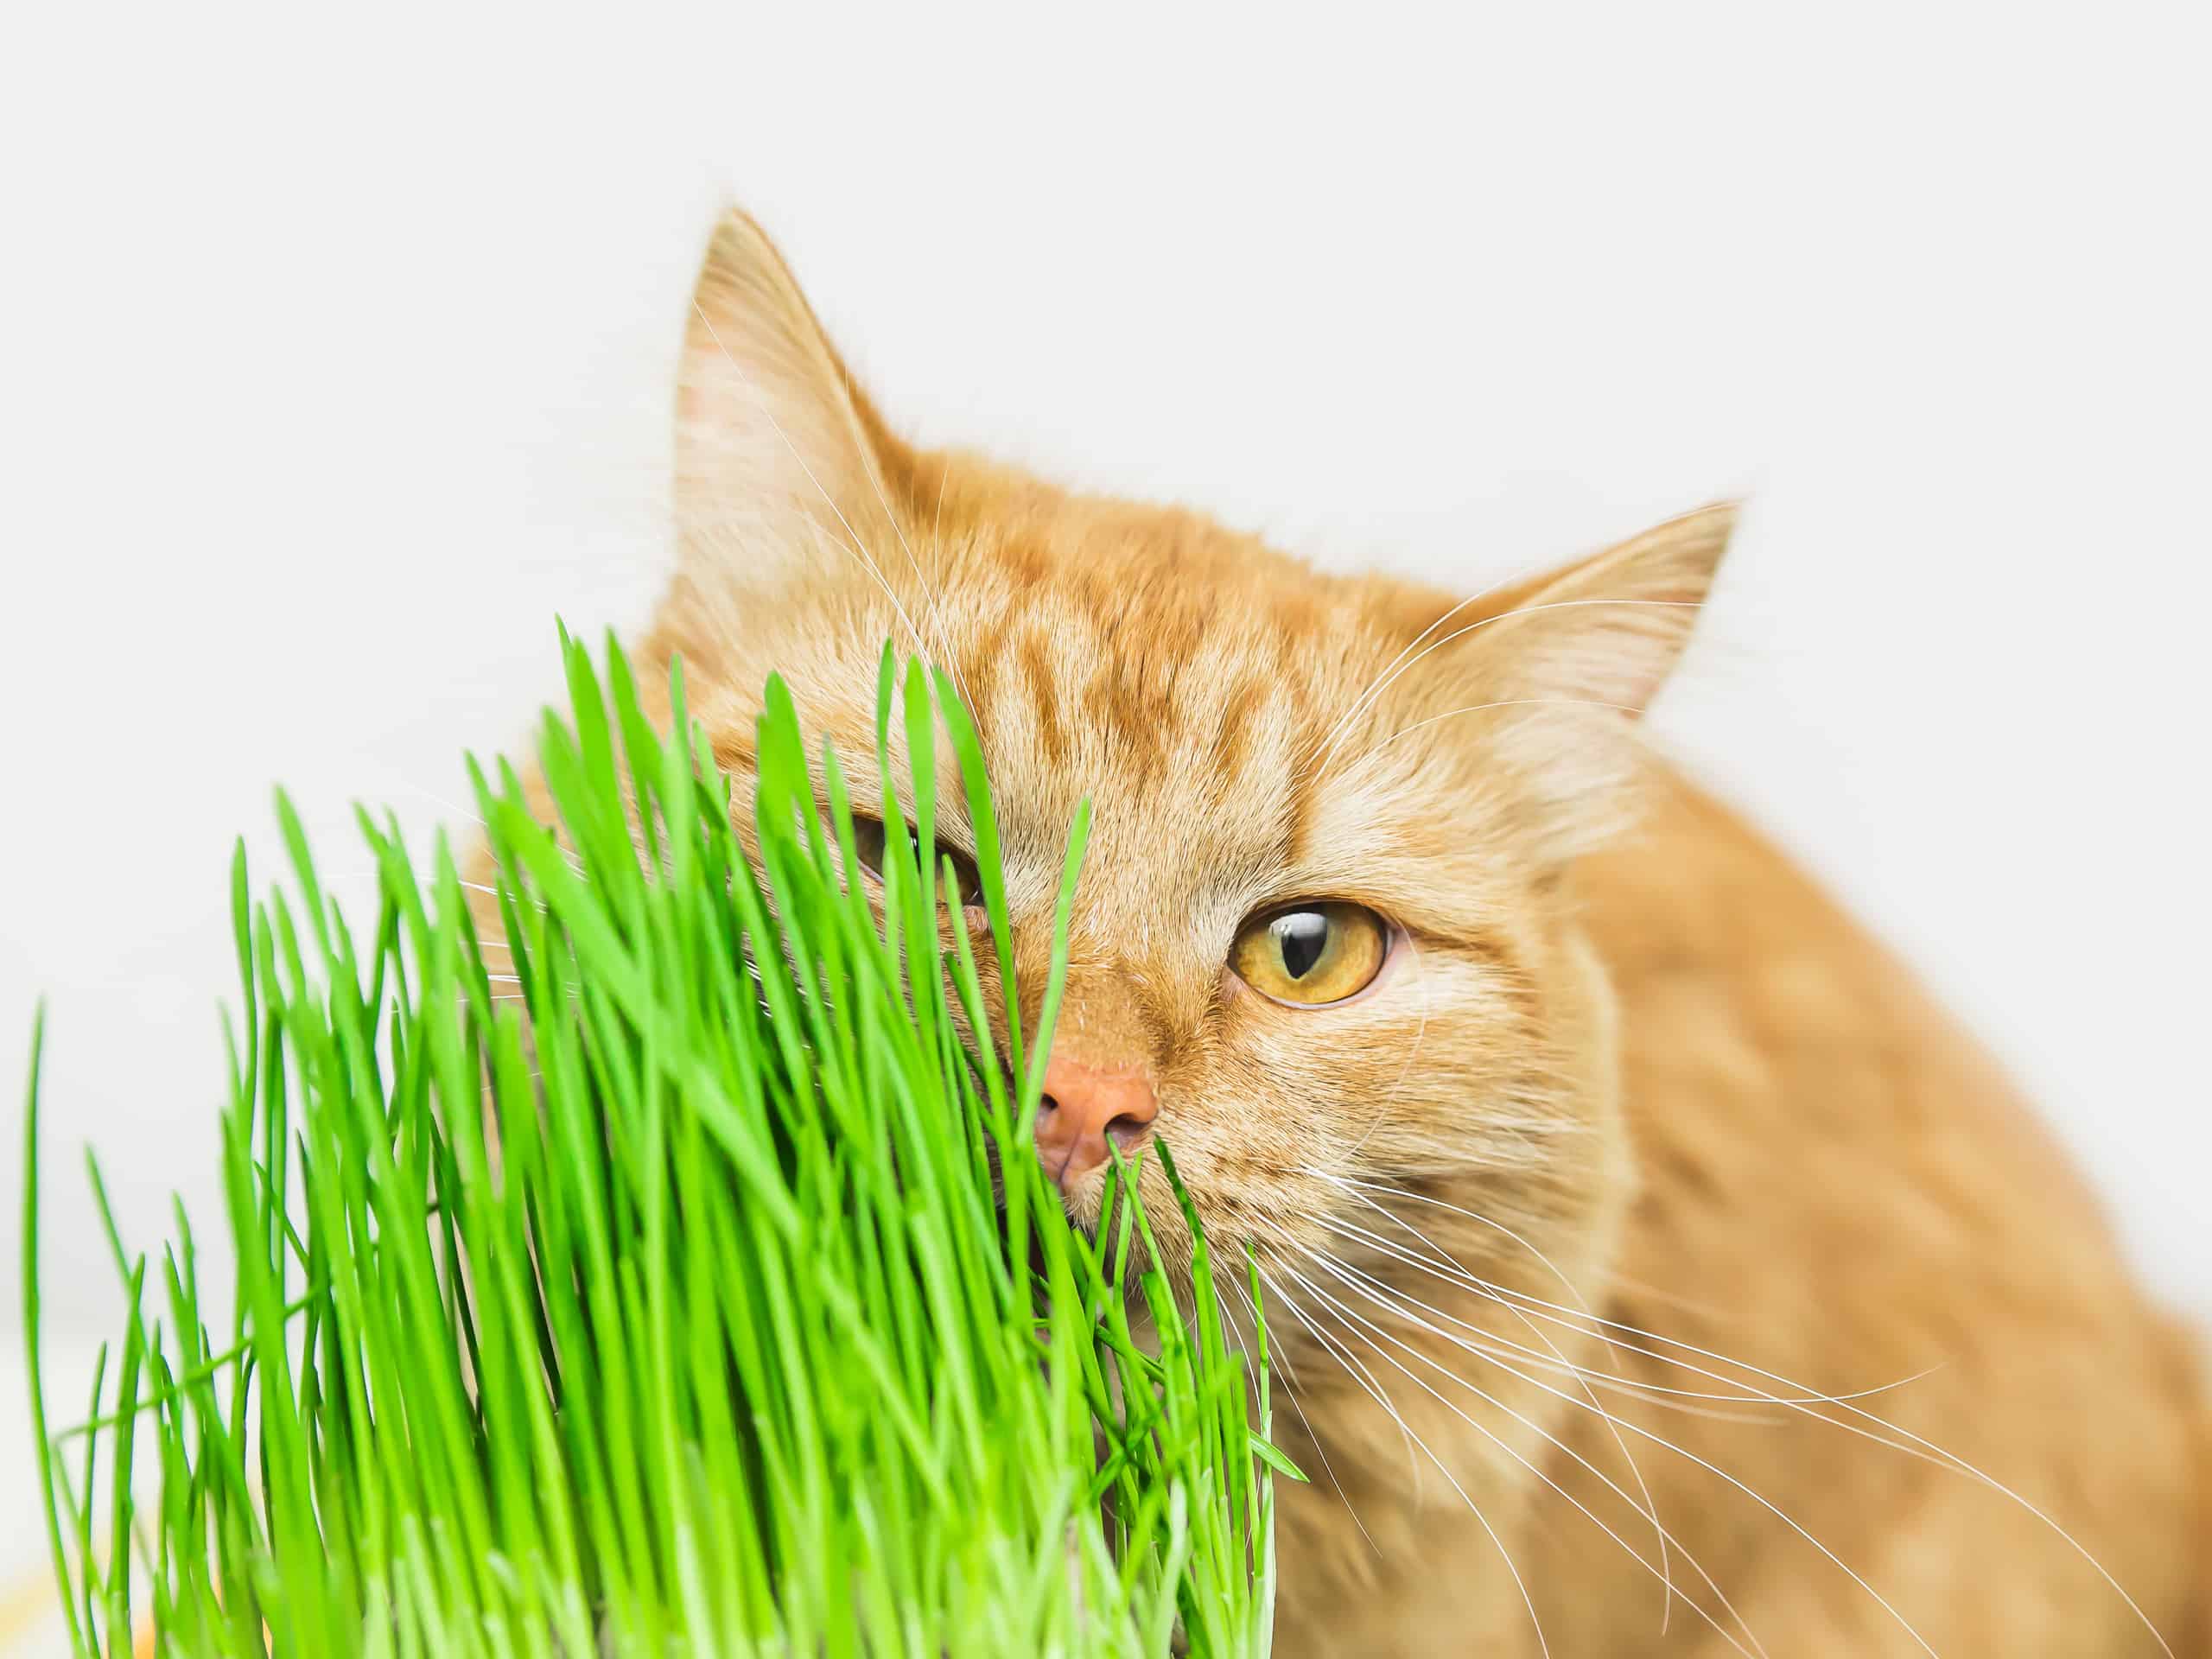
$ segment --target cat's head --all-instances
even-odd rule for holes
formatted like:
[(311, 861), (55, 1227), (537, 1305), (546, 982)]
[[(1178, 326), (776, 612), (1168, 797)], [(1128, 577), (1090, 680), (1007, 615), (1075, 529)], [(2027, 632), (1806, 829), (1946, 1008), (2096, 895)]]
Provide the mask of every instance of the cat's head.
[[(1093, 802), (1095, 823), (1074, 900), (1066, 990), (1039, 1135), (1078, 1219), (1096, 1213), (1104, 1144), (1164, 1133), (1211, 1233), (1262, 1241), (1280, 1264), (1376, 1246), (1378, 1193), (1410, 1191), (1459, 1205), (1477, 1192), (1492, 1224), (1571, 1240), (1599, 1224), (1621, 1187), (1606, 993), (1573, 928), (1572, 865), (1630, 822), (1643, 763), (1634, 726), (1688, 636), (1732, 526), (1726, 506), (1688, 515), (1560, 572), (1462, 601), (1389, 578), (1329, 576), (1195, 513), (1083, 496), (971, 457), (919, 452), (899, 442), (847, 373), (779, 257), (751, 220), (733, 216), (715, 236), (687, 328), (677, 416), (678, 574), (642, 655), (683, 653), (693, 706), (742, 785), (763, 677), (783, 673), (809, 731), (854, 758), (873, 749), (876, 667), (885, 639), (947, 665), (973, 713), (992, 779), (1027, 1015), (1044, 983), (1065, 835), (1079, 799)], [(848, 765), (859, 811), (904, 816), (912, 801), (879, 802), (872, 768)], [(940, 836), (957, 846), (967, 833), (958, 797), (940, 808)], [(1173, 1205), (1153, 1202), (1174, 1250)]]

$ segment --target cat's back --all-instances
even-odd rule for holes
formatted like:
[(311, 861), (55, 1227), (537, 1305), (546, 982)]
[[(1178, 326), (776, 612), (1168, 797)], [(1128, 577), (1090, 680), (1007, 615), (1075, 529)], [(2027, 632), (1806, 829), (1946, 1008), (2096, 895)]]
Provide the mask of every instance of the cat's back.
[[(2148, 1639), (2112, 1590), (2044, 1524), (1968, 1476), (1930, 1460), (1936, 1447), (1968, 1460), (2067, 1527), (2171, 1634), (2187, 1626), (2183, 1604), (2212, 1560), (2202, 1510), (2205, 1410), (2190, 1344), (2135, 1287), (2096, 1203), (1999, 1067), (1882, 947), (1764, 837), (1688, 781), (1668, 779), (1639, 834), (1576, 868), (1583, 921), (1618, 995), (1624, 1099), (1640, 1181), (1614, 1272), (1612, 1318), (1758, 1367), (1766, 1378), (1659, 1343), (1625, 1360), (1656, 1387), (1720, 1391), (1684, 1360), (1757, 1391), (1845, 1393), (1918, 1379), (1857, 1404), (1816, 1408), (1851, 1428), (1826, 1426), (1792, 1408), (1786, 1427), (1754, 1427), (1671, 1411), (1650, 1417), (1670, 1439), (1737, 1472), (1897, 1599), (1942, 1652), (2133, 1652)], [(2008, 1605), (2077, 1637), (2081, 1649), (2006, 1648)], [(2016, 1586), (1974, 1612), (1942, 1588), (1980, 1563)], [(1780, 1524), (1748, 1501), (1717, 1548), (1752, 1550)], [(1834, 1573), (1801, 1544), (1796, 1580)]]

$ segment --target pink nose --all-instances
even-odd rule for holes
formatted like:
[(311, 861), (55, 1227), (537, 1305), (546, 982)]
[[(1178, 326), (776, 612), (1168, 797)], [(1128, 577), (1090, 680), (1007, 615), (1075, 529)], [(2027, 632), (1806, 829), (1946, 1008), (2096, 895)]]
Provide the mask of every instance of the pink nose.
[(1065, 1192), (1074, 1179), (1109, 1161), (1108, 1139), (1126, 1154), (1138, 1142), (1158, 1114), (1158, 1103), (1151, 1086), (1136, 1069), (1100, 1067), (1074, 1057), (1056, 1055), (1048, 1062), (1034, 1136), (1046, 1168)]

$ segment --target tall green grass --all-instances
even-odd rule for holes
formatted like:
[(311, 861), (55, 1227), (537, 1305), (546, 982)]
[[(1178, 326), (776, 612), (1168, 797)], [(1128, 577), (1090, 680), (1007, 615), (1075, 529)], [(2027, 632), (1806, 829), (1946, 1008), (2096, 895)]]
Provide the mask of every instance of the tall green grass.
[[(130, 1310), (79, 1427), (51, 1439), (38, 1367), (36, 1042), (27, 1128), (25, 1298), (54, 1556), (79, 1652), (124, 1654), (149, 1619), (160, 1652), (199, 1655), (816, 1655), (1264, 1654), (1273, 1569), (1265, 1357), (1229, 1348), (1205, 1256), (1179, 1303), (1156, 1269), (1133, 1183), (1120, 1183), (1095, 1237), (1071, 1229), (1024, 1131), (1038, 1101), (1087, 815), (1071, 825), (1041, 1026), (993, 1052), (976, 949), (1011, 987), (1014, 965), (988, 791), (973, 728), (941, 681), (884, 657), (876, 723), (884, 800), (894, 748), (910, 766), (915, 834), (890, 819), (880, 895), (860, 884), (843, 774), (824, 750), (825, 820), (788, 691), (772, 680), (760, 723), (752, 859), (675, 676), (671, 735), (646, 722), (623, 659), (565, 643), (571, 717), (545, 716), (540, 761), (563, 830), (534, 819), (512, 768), (474, 775), (498, 875), (480, 894), (505, 937), (480, 937), (460, 866), (442, 839), (422, 869), (392, 822), (359, 821), (380, 879), (376, 914), (359, 927), (327, 895), (296, 819), (280, 800), (292, 886), (256, 903), (241, 849), (231, 893), (241, 981), (219, 1147), (236, 1265), (235, 1319), (209, 1330), (190, 1226), (155, 1257), (132, 1255), (100, 1198)], [(958, 758), (989, 920), (975, 944), (933, 832), (938, 723)]]

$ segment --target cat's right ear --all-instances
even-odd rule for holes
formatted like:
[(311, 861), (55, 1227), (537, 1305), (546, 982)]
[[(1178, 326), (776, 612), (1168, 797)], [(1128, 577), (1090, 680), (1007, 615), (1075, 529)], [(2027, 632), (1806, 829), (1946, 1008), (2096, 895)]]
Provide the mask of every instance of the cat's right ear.
[(717, 226), (698, 277), (687, 323), (678, 385), (674, 485), (677, 525), (685, 569), (768, 585), (828, 561), (851, 558), (851, 548), (877, 549), (893, 532), (884, 467), (888, 440), (849, 377), (779, 253), (752, 218), (733, 211)]

